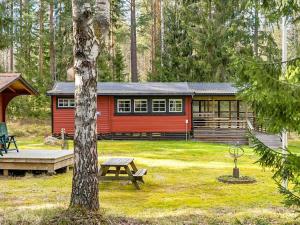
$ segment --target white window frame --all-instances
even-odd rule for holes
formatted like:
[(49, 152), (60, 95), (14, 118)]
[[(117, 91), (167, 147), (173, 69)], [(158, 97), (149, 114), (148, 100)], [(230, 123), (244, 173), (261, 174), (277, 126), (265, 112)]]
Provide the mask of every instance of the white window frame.
[[(137, 113), (148, 113), (148, 99), (134, 99), (134, 112)], [(138, 101), (145, 101), (146, 103), (146, 110), (144, 111), (137, 111), (136, 109), (136, 105)], [(139, 108), (142, 109), (142, 107)]]
[[(152, 99), (152, 113), (165, 113), (167, 110), (167, 100), (165, 99)], [(154, 102), (157, 101), (164, 101), (165, 106), (164, 111), (158, 110), (160, 111), (155, 111), (154, 108)]]
[[(181, 98), (177, 99), (169, 99), (169, 112), (172, 113), (182, 113), (183, 111), (183, 99), (179, 99)], [(177, 101), (180, 101), (181, 107), (180, 111), (177, 110)], [(175, 111), (172, 110), (171, 105), (172, 101), (174, 105), (175, 102)]]
[[(117, 112), (120, 113), (131, 113), (132, 109), (131, 108), (132, 102), (131, 104), (131, 99), (117, 99)], [(127, 111), (120, 111), (120, 103), (123, 101), (129, 101), (129, 105), (130, 105), (129, 109), (131, 110)]]
[(74, 108), (75, 106), (75, 102), (74, 98), (58, 98), (57, 101), (57, 108)]

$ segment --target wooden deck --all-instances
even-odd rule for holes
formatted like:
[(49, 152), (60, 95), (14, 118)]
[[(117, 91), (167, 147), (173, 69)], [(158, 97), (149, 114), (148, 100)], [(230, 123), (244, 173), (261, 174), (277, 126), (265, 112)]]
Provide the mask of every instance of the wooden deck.
[(65, 150), (21, 150), (20, 152), (12, 151), (7, 153), (0, 157), (0, 170), (3, 170), (3, 175), (8, 176), (10, 170), (15, 170), (36, 171), (46, 171), (50, 174), (54, 174), (56, 170), (64, 168), (68, 170), (69, 166), (73, 165), (73, 151)]
[(248, 139), (246, 136), (246, 132), (247, 130), (242, 128), (238, 129), (239, 128), (194, 128), (194, 139), (197, 140), (207, 142), (217, 143), (234, 144), (238, 143), (244, 145), (248, 144)]

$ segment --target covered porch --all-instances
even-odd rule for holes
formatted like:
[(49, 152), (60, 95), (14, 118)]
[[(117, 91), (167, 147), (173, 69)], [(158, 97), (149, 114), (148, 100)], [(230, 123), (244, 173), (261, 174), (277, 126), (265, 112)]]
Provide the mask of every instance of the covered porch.
[(245, 103), (239, 100), (234, 96), (221, 96), (217, 95), (215, 96), (194, 96), (192, 104), (193, 115), (193, 132), (194, 138), (204, 141), (208, 141), (226, 143), (234, 143), (247, 144), (248, 140), (245, 136), (247, 129), (247, 119), (253, 124), (255, 124), (255, 117), (253, 111), (249, 109)]
[(37, 95), (38, 93), (21, 75), (20, 73), (0, 73), (0, 122), (5, 122), (6, 118), (6, 109), (10, 101), (15, 97), (22, 95)]

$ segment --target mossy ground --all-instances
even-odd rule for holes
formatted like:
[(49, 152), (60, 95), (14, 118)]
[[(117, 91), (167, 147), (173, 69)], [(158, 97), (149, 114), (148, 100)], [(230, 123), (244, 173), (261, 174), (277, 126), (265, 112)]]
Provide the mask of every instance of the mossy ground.
[[(148, 173), (145, 178), (145, 183), (139, 192), (128, 182), (106, 182), (100, 184), (100, 196), (101, 208), (108, 218), (114, 217), (129, 218), (140, 221), (147, 221), (152, 224), (281, 224), (285, 223), (298, 224), (297, 220), (294, 220), (295, 215), (291, 209), (286, 209), (282, 204), (282, 199), (272, 178), (272, 172), (268, 170), (263, 170), (259, 165), (255, 164), (257, 157), (250, 148), (245, 147), (245, 155), (238, 160), (241, 175), (255, 177), (258, 183), (237, 185), (224, 184), (217, 181), (217, 177), (232, 173), (233, 162), (228, 153), (228, 145), (212, 144), (189, 141), (98, 141), (99, 161), (102, 162), (110, 157), (133, 157), (138, 168), (148, 168)], [(37, 224), (47, 218), (68, 207), (71, 189), (72, 171), (54, 176), (32, 176), (4, 178), (0, 176), (0, 221), (7, 224), (19, 221), (31, 221)], [(43, 136), (35, 137), (18, 137), (18, 143), (21, 150), (30, 149), (59, 149), (60, 147), (47, 146), (43, 145)], [(293, 141), (291, 145), (294, 152), (300, 153), (300, 141)], [(72, 148), (72, 142), (68, 145)]]

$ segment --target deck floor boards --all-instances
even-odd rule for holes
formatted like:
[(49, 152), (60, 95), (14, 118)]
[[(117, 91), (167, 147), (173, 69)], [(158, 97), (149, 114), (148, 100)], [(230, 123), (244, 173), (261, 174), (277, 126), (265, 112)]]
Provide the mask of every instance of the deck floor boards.
[(22, 170), (37, 171), (35, 170), (47, 171), (50, 173), (55, 173), (56, 170), (63, 168), (67, 168), (73, 164), (73, 151), (65, 150), (22, 150), (18, 152), (14, 151), (10, 151), (2, 156), (0, 156), (0, 170), (4, 170), (3, 174), (7, 174), (7, 170)]

